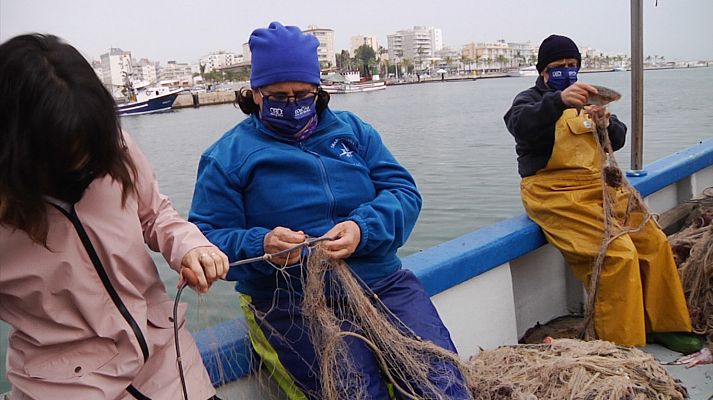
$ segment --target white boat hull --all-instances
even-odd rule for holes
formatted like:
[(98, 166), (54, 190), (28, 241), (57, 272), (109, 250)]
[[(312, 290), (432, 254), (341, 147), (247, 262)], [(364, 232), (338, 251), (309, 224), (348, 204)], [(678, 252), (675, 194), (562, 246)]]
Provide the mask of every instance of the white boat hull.
[(367, 92), (381, 90), (386, 89), (385, 81), (375, 81), (371, 82), (342, 83), (323, 84), (321, 85), (322, 89), (331, 94), (340, 93), (344, 93)]

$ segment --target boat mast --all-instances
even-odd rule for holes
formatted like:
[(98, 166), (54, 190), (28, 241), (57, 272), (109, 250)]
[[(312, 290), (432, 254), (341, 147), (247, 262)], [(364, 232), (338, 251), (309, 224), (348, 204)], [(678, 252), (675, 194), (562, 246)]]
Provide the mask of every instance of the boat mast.
[(647, 174), (643, 170), (643, 71), (643, 13), (642, 0), (631, 0), (631, 91), (632, 99), (631, 104), (632, 134), (631, 157), (631, 170), (626, 174), (630, 176), (641, 176)]

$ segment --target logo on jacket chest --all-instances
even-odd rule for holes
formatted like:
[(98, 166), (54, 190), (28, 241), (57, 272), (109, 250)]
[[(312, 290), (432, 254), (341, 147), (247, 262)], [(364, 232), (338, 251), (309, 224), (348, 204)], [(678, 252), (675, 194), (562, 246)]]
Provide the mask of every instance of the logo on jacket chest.
[(340, 157), (344, 157), (349, 158), (353, 157), (354, 149), (355, 147), (353, 141), (349, 139), (337, 138), (329, 145), (336, 153)]

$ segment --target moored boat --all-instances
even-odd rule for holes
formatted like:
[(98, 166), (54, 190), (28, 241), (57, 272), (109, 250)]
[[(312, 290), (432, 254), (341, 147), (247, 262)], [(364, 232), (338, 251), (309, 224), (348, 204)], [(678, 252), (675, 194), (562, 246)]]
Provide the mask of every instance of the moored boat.
[(117, 104), (117, 112), (119, 116), (134, 115), (153, 113), (167, 111), (171, 109), (178, 95), (184, 89), (171, 89), (164, 87), (143, 87), (131, 89), (133, 93), (129, 102)]
[(331, 83), (324, 83), (320, 86), (329, 94), (339, 93), (367, 92), (386, 89), (386, 81), (365, 81), (363, 82), (353, 82)]
[(531, 65), (526, 67), (514, 69), (508, 71), (508, 76), (515, 77), (529, 77), (536, 76), (539, 74), (538, 73), (535, 66)]
[(378, 75), (376, 75), (370, 80), (363, 80), (357, 72), (353, 72), (351, 73), (341, 74), (333, 73), (323, 76), (322, 79), (321, 88), (330, 94), (341, 93), (367, 92), (371, 91), (382, 90), (386, 88), (386, 82), (379, 79)]

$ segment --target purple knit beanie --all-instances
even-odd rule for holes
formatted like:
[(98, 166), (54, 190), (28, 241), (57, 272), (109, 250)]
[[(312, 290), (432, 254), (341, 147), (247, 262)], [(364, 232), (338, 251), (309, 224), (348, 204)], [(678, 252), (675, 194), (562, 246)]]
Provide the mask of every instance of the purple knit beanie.
[(318, 39), (314, 35), (304, 34), (297, 26), (284, 26), (278, 22), (271, 22), (268, 28), (259, 28), (254, 30), (250, 36), (249, 43), (251, 54), (251, 87), (256, 88), (263, 87), (275, 83), (293, 81), (320, 85), (320, 65), (318, 60), (317, 49), (319, 45)]
[(573, 58), (577, 59), (577, 67), (581, 67), (581, 55), (575, 43), (568, 37), (553, 34), (543, 40), (539, 48), (538, 55), (538, 61), (536, 65), (537, 70), (540, 74), (551, 62), (566, 58)]

